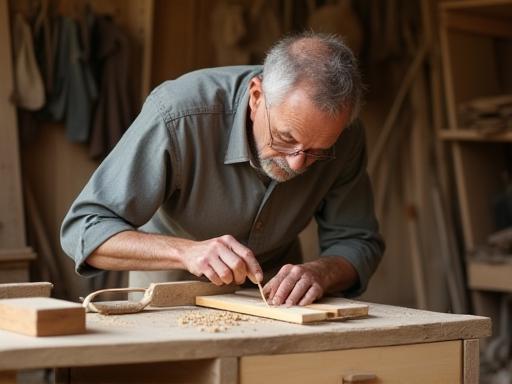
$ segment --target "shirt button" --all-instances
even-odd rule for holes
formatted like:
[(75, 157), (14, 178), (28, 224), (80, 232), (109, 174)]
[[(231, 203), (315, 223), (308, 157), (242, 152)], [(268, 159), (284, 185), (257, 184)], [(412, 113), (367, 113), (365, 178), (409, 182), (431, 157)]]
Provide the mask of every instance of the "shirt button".
[(260, 220), (258, 220), (255, 225), (255, 229), (258, 231), (260, 231), (263, 229), (263, 225), (264, 226), (262, 221)]

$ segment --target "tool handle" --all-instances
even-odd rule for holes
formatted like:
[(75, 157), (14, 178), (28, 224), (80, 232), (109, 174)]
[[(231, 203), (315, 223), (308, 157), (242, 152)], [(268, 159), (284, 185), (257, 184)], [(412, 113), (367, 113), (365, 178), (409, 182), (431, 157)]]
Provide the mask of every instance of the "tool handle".
[[(151, 297), (152, 289), (138, 288), (112, 288), (108, 289), (104, 289), (93, 292), (84, 299), (82, 305), (87, 311), (108, 314), (118, 314), (135, 313), (140, 311), (150, 303)], [(117, 293), (120, 292), (144, 292), (145, 294), (141, 301), (134, 303), (126, 303), (123, 305), (115, 304), (110, 306), (107, 304), (96, 305), (91, 301), (98, 295), (105, 293)]]

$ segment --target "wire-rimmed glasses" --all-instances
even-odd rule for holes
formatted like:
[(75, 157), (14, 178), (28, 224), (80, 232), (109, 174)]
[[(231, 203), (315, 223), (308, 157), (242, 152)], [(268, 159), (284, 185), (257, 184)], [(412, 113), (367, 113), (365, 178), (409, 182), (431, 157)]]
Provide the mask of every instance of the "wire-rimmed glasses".
[(269, 146), (273, 150), (282, 154), (286, 156), (297, 156), (303, 154), (307, 157), (313, 158), (316, 160), (331, 160), (336, 158), (335, 155), (334, 147), (326, 149), (314, 149), (304, 150), (295, 148), (287, 144), (276, 142), (272, 134), (272, 131), (270, 123), (270, 116), (268, 108), (266, 98), (265, 100), (265, 108), (267, 116), (267, 123), (270, 137)]

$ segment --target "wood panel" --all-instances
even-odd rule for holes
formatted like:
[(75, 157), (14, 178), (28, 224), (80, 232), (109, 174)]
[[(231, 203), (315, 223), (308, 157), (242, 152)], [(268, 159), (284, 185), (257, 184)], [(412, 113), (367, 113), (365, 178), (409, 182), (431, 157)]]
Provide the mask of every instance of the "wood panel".
[(180, 384), (185, 383), (208, 384), (234, 384), (238, 382), (238, 359), (233, 357), (213, 359), (140, 364), (120, 365), (111, 365), (91, 367), (80, 367), (57, 369), (56, 384), (84, 384), (93, 382), (97, 384), (122, 384), (126, 383), (147, 384)]
[(16, 378), (16, 372), (14, 371), (0, 371), (0, 384), (15, 384), (17, 383)]
[(486, 241), (487, 237), (494, 231), (495, 225), (493, 221), (492, 198), (500, 189), (502, 168), (505, 163), (503, 157), (505, 149), (498, 144), (474, 143), (467, 143), (453, 142), (452, 147), (455, 165), (456, 179), (465, 245), (467, 251), (473, 251), (475, 246)]
[(480, 352), (478, 339), (473, 339), (469, 340), (463, 340), (463, 384), (479, 384), (479, 352)]
[(22, 196), (20, 163), (18, 139), (16, 110), (9, 100), (13, 92), (13, 72), (11, 52), (11, 40), (8, 4), (8, 0), (0, 0), (0, 69), (0, 114), (1, 118), (0, 129), (0, 242), (0, 248), (21, 248), (26, 245), (24, 217)]
[(375, 375), (377, 380), (364, 382), (373, 383), (413, 383), (417, 384), (446, 383), (460, 383), (462, 368), (462, 341), (449, 341), (439, 343), (362, 349), (298, 354), (242, 357), (240, 361), (240, 384), (247, 384), (273, 382), (283, 384), (291, 383), (295, 384), (308, 383), (337, 384), (347, 382), (341, 379), (352, 374), (363, 373)]
[(196, 69), (213, 66), (215, 62), (214, 46), (211, 40), (211, 15), (219, 0), (199, 0), (179, 1), (155, 0), (154, 11), (154, 28), (151, 78), (151, 86), (153, 87), (167, 80), (175, 78), (183, 74)]

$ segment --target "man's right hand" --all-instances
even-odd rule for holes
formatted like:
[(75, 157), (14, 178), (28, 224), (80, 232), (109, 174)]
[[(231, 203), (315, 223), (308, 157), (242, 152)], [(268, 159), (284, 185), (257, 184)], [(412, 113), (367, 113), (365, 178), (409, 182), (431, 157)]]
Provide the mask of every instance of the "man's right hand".
[(254, 283), (263, 281), (263, 272), (255, 256), (251, 250), (237, 241), (232, 235), (225, 235), (220, 237), (198, 242), (192, 241), (182, 248), (181, 252), (181, 262), (191, 273), (197, 276), (206, 276), (213, 284), (218, 285), (229, 284), (233, 282), (239, 285), (244, 283), (247, 277)]

